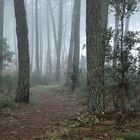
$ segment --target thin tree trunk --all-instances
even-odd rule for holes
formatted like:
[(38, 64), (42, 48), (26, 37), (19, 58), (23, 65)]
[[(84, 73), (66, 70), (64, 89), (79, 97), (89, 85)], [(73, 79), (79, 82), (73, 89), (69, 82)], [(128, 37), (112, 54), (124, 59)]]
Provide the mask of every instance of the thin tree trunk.
[[(0, 41), (2, 41), (3, 37), (3, 32), (4, 18), (4, 0), (0, 0)], [(4, 48), (0, 47), (0, 83), (1, 81), (2, 74), (3, 66), (3, 49)]]
[[(117, 82), (117, 52), (119, 45), (119, 18), (118, 13), (116, 10), (115, 17), (115, 35), (114, 39), (113, 54), (113, 71), (114, 81)], [(114, 95), (112, 97), (114, 108), (117, 109), (118, 107), (118, 101), (117, 96), (116, 96), (116, 91), (114, 91), (115, 93), (111, 94)]]
[(15, 101), (18, 102), (22, 102), (29, 103), (29, 98), (30, 90), (29, 92), (30, 84), (30, 66), (29, 53), (29, 49), (28, 32), (27, 23), (25, 7), (24, 0), (14, 0), (15, 11), (16, 23), (16, 29), (18, 45), (18, 51), (19, 69), (19, 78), (18, 82), (17, 93)]
[(57, 38), (56, 27), (54, 17), (52, 5), (51, 0), (48, 2), (48, 3), (50, 7), (50, 14), (52, 22), (53, 30), (54, 39), (54, 43), (56, 51), (57, 52), (58, 41)]
[(119, 83), (121, 87), (120, 88), (121, 92), (120, 90), (121, 94), (121, 98), (122, 96), (121, 103), (121, 107), (120, 105), (121, 109), (120, 107), (121, 110), (125, 110), (125, 102), (123, 98), (124, 97), (126, 92), (125, 91), (125, 77), (126, 79), (125, 75), (125, 71), (124, 66), (125, 66), (124, 59), (124, 46), (123, 42), (124, 32), (124, 15), (122, 15), (121, 18), (121, 34), (120, 41), (120, 45), (121, 49), (120, 47), (121, 55), (120, 53), (121, 57), (121, 71), (120, 76), (121, 74), (121, 79), (120, 83)]
[(75, 1), (75, 7), (76, 7), (75, 11), (75, 15), (74, 15), (76, 19), (75, 21), (74, 28), (74, 50), (73, 63), (73, 67), (72, 82), (72, 88), (75, 89), (79, 84), (79, 59), (80, 55), (79, 57), (80, 53), (80, 23), (81, 7), (81, 0), (77, 0), (79, 1)]
[(34, 47), (35, 43), (34, 41), (36, 40), (34, 40), (35, 36), (34, 37), (35, 30), (34, 17), (35, 17), (34, 8), (34, 0), (32, 0), (32, 28), (31, 26), (32, 30), (32, 40), (31, 38), (32, 42), (31, 54), (30, 52), (31, 56), (31, 62), (30, 60), (31, 68), (31, 74), (33, 71), (33, 66), (34, 58), (34, 54), (35, 48), (34, 50), (35, 45)]
[(62, 36), (63, 30), (62, 32), (63, 28), (63, 1), (61, 0), (59, 0), (59, 19), (58, 34), (58, 43), (56, 55), (57, 57), (56, 65), (56, 69), (55, 78), (58, 83), (60, 80), (61, 71), (60, 66), (61, 53), (62, 43)]
[(126, 36), (129, 30), (130, 19), (130, 15), (129, 14), (126, 18), (125, 31), (125, 36)]
[[(40, 62), (39, 60), (40, 64), (40, 74), (42, 74), (43, 68), (43, 31), (42, 24), (43, 26), (41, 14), (42, 14), (42, 7), (40, 7), (39, 14), (40, 19), (39, 20), (39, 46), (40, 50), (39, 48), (40, 55), (39, 53), (40, 58), (39, 56)], [(41, 0), (40, 3), (41, 5)]]
[(115, 31), (114, 44), (114, 49), (113, 47), (114, 51), (114, 55), (113, 62), (113, 66), (116, 66), (117, 63), (116, 60), (117, 62), (116, 57), (116, 50), (119, 44), (119, 36), (118, 38), (119, 30), (118, 32), (119, 28), (119, 21), (118, 17), (119, 18), (116, 10), (115, 21)]
[(48, 3), (47, 8), (47, 60), (48, 64), (47, 62), (48, 66), (47, 68), (48, 72), (48, 74), (47, 72), (49, 79), (50, 82), (52, 75), (52, 58), (51, 53), (52, 55), (51, 50), (51, 42), (50, 38), (51, 40), (50, 35), (50, 18), (49, 13), (50, 15), (50, 8)]
[(74, 47), (74, 28), (76, 17), (75, 16), (75, 12), (76, 8), (74, 4), (72, 17), (71, 32), (70, 43), (69, 50), (68, 61), (67, 70), (67, 74), (66, 85), (70, 85), (72, 71), (73, 61), (73, 55), (74, 49), (73, 51)]
[(39, 74), (40, 73), (39, 60), (39, 35), (38, 22), (38, 0), (35, 0), (35, 22), (36, 36), (36, 54), (35, 59), (36, 57), (36, 73)]

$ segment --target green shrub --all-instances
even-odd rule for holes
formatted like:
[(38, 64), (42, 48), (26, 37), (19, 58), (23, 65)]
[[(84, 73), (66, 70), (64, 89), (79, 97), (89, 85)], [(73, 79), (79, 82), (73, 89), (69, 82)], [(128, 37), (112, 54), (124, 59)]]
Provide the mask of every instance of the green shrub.
[(14, 106), (14, 102), (11, 98), (6, 96), (2, 96), (1, 98), (0, 96), (0, 109), (1, 109)]
[(10, 74), (5, 74), (2, 78), (1, 90), (2, 89), (3, 89), (3, 93), (6, 89), (8, 93), (11, 92), (11, 91), (16, 89), (17, 83), (17, 76), (18, 78), (17, 73), (14, 73)]
[(129, 133), (124, 136), (124, 140), (140, 140), (140, 134), (136, 133)]

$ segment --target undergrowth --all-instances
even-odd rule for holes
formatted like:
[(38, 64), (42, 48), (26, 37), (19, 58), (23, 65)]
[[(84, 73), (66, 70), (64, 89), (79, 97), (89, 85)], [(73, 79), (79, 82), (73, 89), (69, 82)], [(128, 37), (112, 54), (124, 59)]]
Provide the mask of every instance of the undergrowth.
[(15, 103), (14, 103), (13, 99), (9, 98), (11, 97), (6, 96), (2, 96), (1, 98), (0, 96), (0, 107), (1, 109), (14, 106)]
[(124, 140), (140, 140), (140, 134), (136, 133), (129, 133), (124, 135)]

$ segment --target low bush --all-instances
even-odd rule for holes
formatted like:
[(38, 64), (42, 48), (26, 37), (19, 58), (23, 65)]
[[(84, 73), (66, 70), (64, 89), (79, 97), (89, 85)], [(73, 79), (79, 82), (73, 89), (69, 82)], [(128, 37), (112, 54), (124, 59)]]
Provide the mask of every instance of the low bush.
[(6, 74), (4, 73), (3, 75), (0, 79), (1, 79), (0, 86), (0, 95), (11, 95), (9, 94), (13, 92), (10, 91), (15, 91), (17, 86), (17, 80), (18, 82), (17, 78), (18, 80), (17, 76), (18, 78), (17, 73), (18, 72), (15, 72), (10, 74)]
[(14, 102), (12, 98), (6, 96), (2, 96), (1, 98), (0, 96), (0, 109), (1, 109), (14, 106), (15, 103)]
[(124, 136), (124, 140), (140, 140), (140, 134), (136, 133), (129, 133), (125, 135)]

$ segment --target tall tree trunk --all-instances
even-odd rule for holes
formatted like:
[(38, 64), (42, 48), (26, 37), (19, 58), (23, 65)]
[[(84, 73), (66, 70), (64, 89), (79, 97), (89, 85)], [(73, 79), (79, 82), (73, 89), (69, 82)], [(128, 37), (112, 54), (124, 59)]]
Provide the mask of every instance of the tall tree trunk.
[(57, 51), (58, 43), (56, 30), (56, 26), (54, 18), (53, 10), (52, 5), (52, 0), (48, 1), (48, 2), (50, 9), (50, 14), (53, 28), (54, 42), (55, 48), (57, 53)]
[(58, 34), (58, 42), (56, 56), (57, 56), (56, 67), (56, 71), (55, 75), (56, 73), (55, 78), (58, 83), (60, 80), (61, 71), (60, 66), (61, 52), (62, 44), (62, 40), (63, 26), (63, 1), (61, 0), (59, 0), (59, 19)]
[(120, 83), (121, 87), (121, 101), (120, 106), (121, 104), (120, 108), (121, 107), (120, 109), (124, 111), (126, 111), (125, 102), (126, 104), (125, 99), (125, 98), (128, 93), (128, 84), (129, 86), (128, 79), (128, 68), (127, 70), (128, 62), (128, 54), (127, 47), (128, 46), (124, 45), (123, 38), (124, 40), (124, 36), (126, 36), (129, 30), (129, 26), (130, 16), (129, 14), (126, 18), (126, 24), (124, 24), (124, 16), (122, 16), (121, 21), (121, 40), (120, 38), (121, 42), (121, 79)]
[[(39, 60), (40, 66), (40, 74), (42, 74), (43, 70), (43, 30), (42, 25), (43, 27), (42, 16), (42, 12), (43, 14), (42, 9), (42, 8), (40, 5), (39, 14), (39, 18), (40, 16), (39, 23), (39, 52), (40, 52), (39, 56), (41, 56), (39, 58), (40, 62)], [(41, 0), (40, 0), (40, 4), (41, 4)]]
[[(52, 75), (52, 58), (51, 53), (52, 55), (51, 50), (51, 42), (50, 38), (51, 40), (50, 35), (50, 15), (49, 17), (50, 13), (50, 9), (49, 5), (48, 3), (47, 5), (47, 63), (48, 61), (47, 66), (48, 74), (47, 72), (49, 79), (50, 82)], [(49, 0), (48, 1), (49, 4), (49, 1)]]
[(32, 35), (31, 42), (32, 40), (31, 53), (30, 51), (31, 57), (31, 62), (30, 60), (31, 70), (31, 74), (33, 71), (33, 66), (34, 58), (34, 54), (35, 48), (34, 50), (35, 45), (34, 47), (35, 43), (35, 37), (34, 32), (35, 34), (35, 25), (34, 20), (35, 22), (34, 18), (35, 16), (34, 9), (34, 0), (32, 0), (32, 25), (31, 29)]
[[(119, 46), (119, 19), (117, 11), (116, 10), (115, 19), (115, 33), (113, 51), (113, 71), (114, 81), (117, 82), (117, 50)], [(113, 93), (113, 98), (112, 96), (114, 108), (117, 109), (118, 107), (118, 99), (117, 98), (116, 91), (114, 91), (115, 93)]]
[[(4, 0), (0, 0), (0, 43), (2, 41), (3, 37), (3, 31), (4, 17)], [(3, 49), (0, 45), (0, 83), (1, 81), (2, 74), (3, 66)]]
[(116, 10), (115, 21), (115, 31), (114, 44), (114, 49), (113, 47), (114, 51), (114, 54), (113, 65), (116, 66), (116, 50), (119, 44), (118, 29), (119, 31), (119, 18)]
[(30, 84), (29, 86), (30, 80), (30, 68), (29, 51), (28, 33), (28, 32), (26, 16), (25, 6), (24, 4), (24, 0), (14, 0), (15, 11), (16, 23), (16, 29), (18, 45), (18, 51), (19, 69), (19, 78), (18, 82), (17, 93), (15, 101), (18, 102), (22, 102), (29, 103), (29, 98), (30, 90), (29, 92)]
[(101, 15), (102, 17), (101, 10), (101, 0), (87, 0), (87, 4), (86, 11), (87, 15), (86, 22), (87, 28), (86, 26), (87, 42), (87, 83), (88, 101), (88, 108), (90, 112), (99, 111), (102, 109), (102, 102), (101, 98), (104, 91), (104, 49), (102, 46), (102, 27), (101, 22), (102, 24)]
[(120, 56), (121, 60), (120, 58), (121, 68), (120, 75), (121, 79), (119, 83), (120, 87), (121, 96), (122, 98), (120, 104), (120, 109), (124, 111), (125, 111), (125, 102), (124, 98), (126, 94), (126, 88), (125, 90), (126, 82), (126, 75), (125, 66), (125, 62), (128, 60), (124, 60), (124, 45), (123, 41), (124, 35), (125, 34), (124, 31), (124, 15), (122, 15), (120, 20), (121, 24), (120, 23), (121, 28), (120, 41), (120, 54), (121, 52)]
[(35, 0), (35, 24), (36, 34), (35, 32), (36, 36), (36, 57), (35, 55), (36, 61), (36, 73), (39, 74), (40, 72), (39, 68), (40, 70), (39, 63), (39, 32), (38, 19), (38, 0)]
[(72, 88), (75, 89), (79, 84), (79, 59), (80, 55), (79, 57), (80, 53), (80, 21), (81, 5), (81, 0), (75, 0), (75, 15), (74, 15), (76, 19), (74, 25), (74, 50), (73, 63), (73, 67), (72, 82)]
[(68, 61), (67, 70), (67, 74), (66, 85), (70, 85), (72, 71), (73, 61), (73, 55), (74, 49), (73, 51), (74, 47), (74, 27), (76, 18), (75, 15), (76, 6), (74, 4), (72, 17), (71, 32), (70, 43), (69, 50)]

